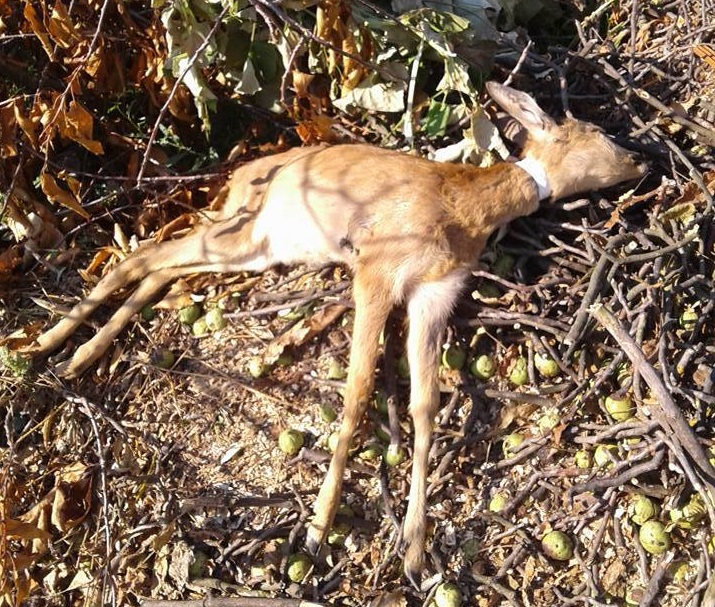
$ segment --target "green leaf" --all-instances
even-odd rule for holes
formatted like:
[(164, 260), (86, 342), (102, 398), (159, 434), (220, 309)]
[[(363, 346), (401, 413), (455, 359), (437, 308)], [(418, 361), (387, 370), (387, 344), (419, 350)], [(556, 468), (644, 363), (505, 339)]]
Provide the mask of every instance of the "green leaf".
[(444, 135), (451, 113), (451, 109), (449, 105), (437, 100), (432, 99), (423, 122), (423, 129), (426, 134), (432, 136), (440, 136)]
[(452, 57), (444, 57), (444, 64), (445, 69), (443, 77), (437, 87), (437, 91), (442, 91), (447, 92), (454, 91), (458, 91), (467, 95), (473, 98), (477, 98), (477, 92), (471, 82), (466, 63), (460, 59)]
[(260, 41), (255, 41), (252, 46), (250, 56), (259, 79), (263, 83), (269, 83), (280, 80), (284, 70), (282, 60), (279, 53), (274, 44)]
[(405, 92), (406, 84), (402, 82), (374, 82), (374, 77), (369, 77), (352, 90), (342, 97), (334, 101), (332, 105), (346, 112), (350, 106), (381, 112), (402, 112), (405, 108)]

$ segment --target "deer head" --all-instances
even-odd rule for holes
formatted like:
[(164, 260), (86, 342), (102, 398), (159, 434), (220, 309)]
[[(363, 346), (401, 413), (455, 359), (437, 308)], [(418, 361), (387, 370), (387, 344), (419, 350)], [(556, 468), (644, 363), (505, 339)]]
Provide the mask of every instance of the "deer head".
[(589, 123), (570, 118), (566, 118), (559, 122), (552, 118), (541, 109), (533, 98), (527, 94), (494, 82), (489, 82), (486, 86), (491, 97), (523, 126), (526, 135), (522, 151), (522, 157), (529, 167), (540, 167), (547, 182), (550, 196), (557, 199), (581, 192), (606, 188), (621, 182), (636, 179), (643, 176), (647, 170), (647, 165), (639, 162), (631, 152), (618, 145), (600, 128)]

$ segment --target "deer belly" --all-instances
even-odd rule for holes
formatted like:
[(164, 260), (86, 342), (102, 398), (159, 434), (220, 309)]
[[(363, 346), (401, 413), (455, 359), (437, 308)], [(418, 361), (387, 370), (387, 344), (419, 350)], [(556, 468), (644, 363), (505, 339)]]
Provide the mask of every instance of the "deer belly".
[(263, 241), (268, 244), (267, 254), (270, 259), (270, 265), (277, 264), (289, 265), (298, 263), (319, 264), (333, 262), (349, 262), (349, 248), (343, 244), (347, 231), (350, 210), (344, 208), (341, 214), (335, 206), (327, 205), (315, 208), (294, 200), (287, 202), (274, 198), (268, 201), (256, 219), (253, 234), (254, 243)]

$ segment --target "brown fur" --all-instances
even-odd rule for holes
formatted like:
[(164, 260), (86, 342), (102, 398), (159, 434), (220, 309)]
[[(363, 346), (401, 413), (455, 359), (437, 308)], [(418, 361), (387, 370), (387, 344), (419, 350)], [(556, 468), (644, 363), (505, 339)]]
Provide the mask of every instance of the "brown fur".
[[(407, 347), (412, 379), (410, 404), (415, 430), (412, 482), (404, 530), (406, 573), (416, 584), (422, 568), (426, 530), (426, 485), (431, 428), (438, 406), (437, 361), (441, 337), (456, 297), (491, 232), (515, 218), (532, 213), (538, 207), (538, 187), (530, 174), (514, 164), (500, 164), (487, 169), (438, 163), (361, 144), (296, 149), (244, 165), (235, 172), (201, 224), (191, 234), (177, 240), (145, 246), (113, 269), (72, 312), (37, 340), (36, 354), (45, 354), (59, 347), (91, 313), (117, 290), (139, 280), (137, 289), (92, 339), (80, 347), (59, 369), (68, 377), (76, 376), (101, 355), (132, 316), (174, 278), (195, 272), (261, 271), (275, 264), (340, 262), (353, 271), (356, 312), (340, 439), (316, 503), (306, 543), (315, 551), (325, 539), (338, 506), (350, 440), (363, 416), (373, 389), (373, 377), (379, 350), (379, 337), (391, 308), (405, 303), (410, 326)], [(642, 176), (644, 169), (593, 126), (569, 119), (560, 126), (541, 111), (530, 96), (490, 82), (489, 92), (528, 132), (523, 154), (544, 167), (554, 199)]]

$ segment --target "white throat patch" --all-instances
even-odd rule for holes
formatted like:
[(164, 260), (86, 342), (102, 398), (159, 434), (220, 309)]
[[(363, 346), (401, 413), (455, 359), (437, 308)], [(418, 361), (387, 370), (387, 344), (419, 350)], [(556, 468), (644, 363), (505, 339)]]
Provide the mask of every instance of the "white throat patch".
[(543, 165), (539, 162), (529, 157), (525, 157), (525, 158), (514, 163), (530, 175), (536, 184), (538, 193), (539, 200), (543, 200), (549, 197), (552, 191)]

